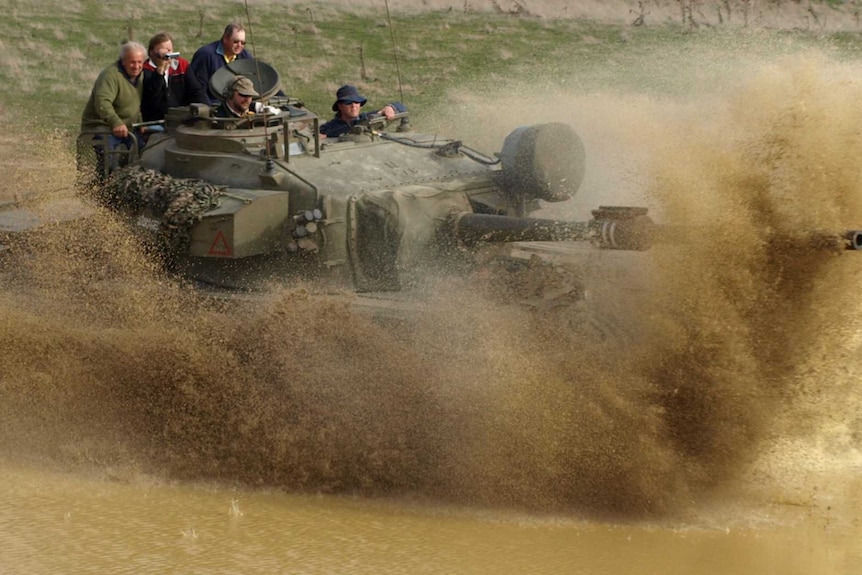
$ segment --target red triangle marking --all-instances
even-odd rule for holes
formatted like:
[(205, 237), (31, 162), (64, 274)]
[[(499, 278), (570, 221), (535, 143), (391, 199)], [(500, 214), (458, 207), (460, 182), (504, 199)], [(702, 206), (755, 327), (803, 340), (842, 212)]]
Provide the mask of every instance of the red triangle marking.
[(222, 230), (218, 230), (216, 235), (210, 247), (207, 255), (222, 256), (229, 256), (232, 254), (232, 250), (224, 236)]

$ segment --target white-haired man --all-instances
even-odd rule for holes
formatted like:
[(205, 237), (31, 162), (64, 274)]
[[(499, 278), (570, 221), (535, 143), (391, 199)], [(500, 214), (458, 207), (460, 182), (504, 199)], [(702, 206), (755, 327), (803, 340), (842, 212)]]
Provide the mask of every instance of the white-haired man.
[(82, 115), (82, 130), (92, 130), (100, 128), (108, 128), (113, 136), (119, 139), (127, 139), (132, 132), (132, 123), (141, 122), (141, 98), (143, 90), (142, 72), (146, 55), (146, 48), (138, 42), (128, 42), (122, 45), (118, 60), (105, 68), (98, 76)]

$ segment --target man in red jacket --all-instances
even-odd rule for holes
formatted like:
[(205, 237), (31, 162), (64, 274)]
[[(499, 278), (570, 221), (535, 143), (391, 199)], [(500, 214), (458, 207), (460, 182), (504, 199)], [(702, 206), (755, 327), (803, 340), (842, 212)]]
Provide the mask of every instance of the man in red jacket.
[(144, 122), (163, 120), (169, 107), (184, 106), (194, 103), (208, 103), (209, 99), (206, 93), (206, 88), (201, 86), (195, 76), (189, 71), (190, 63), (174, 52), (172, 36), (165, 32), (160, 32), (150, 39), (148, 47), (149, 58), (144, 64), (144, 83), (141, 104), (142, 117)]

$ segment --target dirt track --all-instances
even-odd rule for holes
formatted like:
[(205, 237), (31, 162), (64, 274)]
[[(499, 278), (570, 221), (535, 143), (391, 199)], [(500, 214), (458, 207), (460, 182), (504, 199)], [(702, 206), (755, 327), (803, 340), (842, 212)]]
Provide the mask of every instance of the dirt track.
[(23, 201), (34, 196), (69, 190), (74, 182), (75, 170), (71, 136), (60, 133), (53, 133), (21, 123), (14, 123), (8, 114), (0, 107), (0, 204), (11, 201)]

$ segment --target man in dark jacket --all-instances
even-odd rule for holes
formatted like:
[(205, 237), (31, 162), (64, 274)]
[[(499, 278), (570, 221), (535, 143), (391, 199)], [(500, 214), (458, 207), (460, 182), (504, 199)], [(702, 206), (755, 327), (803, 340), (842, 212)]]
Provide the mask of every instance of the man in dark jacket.
[[(190, 69), (195, 76), (200, 86), (206, 91), (209, 85), (209, 80), (216, 71), (237, 59), (251, 58), (250, 54), (245, 50), (246, 38), (244, 27), (238, 23), (227, 24), (221, 39), (201, 47), (194, 54)], [(208, 98), (207, 103), (215, 106), (219, 103), (217, 97), (207, 92)]]
[(149, 59), (144, 63), (144, 82), (141, 109), (144, 122), (163, 120), (169, 107), (184, 106), (194, 103), (209, 103), (209, 98), (205, 90), (189, 70), (189, 61), (178, 56), (166, 56), (174, 53), (172, 36), (164, 31), (151, 37), (148, 48)]
[(335, 117), (320, 127), (320, 133), (327, 137), (337, 137), (350, 132), (352, 126), (359, 122), (367, 120), (371, 115), (381, 115), (391, 120), (395, 114), (406, 112), (406, 106), (399, 102), (391, 102), (378, 111), (369, 113), (361, 112), (361, 108), (367, 103), (367, 99), (360, 95), (356, 87), (348, 84), (338, 89), (336, 96), (336, 100), (331, 109), (336, 112)]

